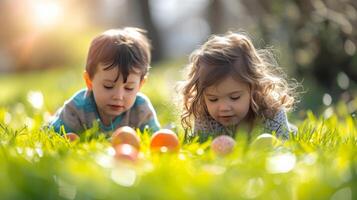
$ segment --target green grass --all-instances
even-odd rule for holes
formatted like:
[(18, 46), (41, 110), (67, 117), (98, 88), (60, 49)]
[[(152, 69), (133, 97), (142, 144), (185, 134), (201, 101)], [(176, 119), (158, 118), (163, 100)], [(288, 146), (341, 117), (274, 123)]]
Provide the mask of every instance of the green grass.
[[(72, 143), (53, 132), (42, 128), (50, 113), (54, 113), (57, 108), (78, 89), (84, 86), (80, 75), (81, 69), (67, 69), (5, 77), (0, 77), (0, 91), (8, 87), (6, 94), (1, 93), (0, 120), (0, 188), (1, 199), (216, 199), (352, 199), (357, 199), (357, 119), (349, 114), (347, 106), (342, 103), (334, 107), (330, 116), (316, 116), (307, 110), (306, 118), (298, 122), (299, 132), (289, 140), (275, 147), (252, 146), (243, 133), (239, 133), (236, 138), (237, 144), (233, 152), (225, 157), (216, 156), (210, 149), (211, 140), (201, 144), (197, 142), (183, 144), (183, 131), (178, 129), (182, 150), (173, 154), (156, 154), (149, 151), (150, 136), (149, 132), (138, 133), (141, 138), (141, 151), (139, 160), (134, 164), (115, 159), (114, 152), (109, 141), (94, 128), (82, 135), (80, 141)], [(182, 64), (178, 63), (163, 63), (153, 68), (148, 81), (143, 90), (151, 99), (158, 113), (160, 121), (163, 125), (173, 123), (179, 126), (177, 110), (172, 100), (175, 93), (172, 86), (179, 77), (175, 74)], [(41, 108), (36, 108), (28, 101), (29, 91), (40, 91), (45, 102)], [(357, 107), (357, 100), (350, 105)], [(64, 81), (65, 86), (61, 86)]]

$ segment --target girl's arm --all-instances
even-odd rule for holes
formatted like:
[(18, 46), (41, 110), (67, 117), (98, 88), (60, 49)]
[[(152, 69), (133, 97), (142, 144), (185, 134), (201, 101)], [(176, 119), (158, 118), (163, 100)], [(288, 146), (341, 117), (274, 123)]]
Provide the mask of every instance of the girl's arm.
[(194, 132), (193, 136), (199, 136), (199, 142), (203, 142), (207, 140), (210, 137), (214, 138), (220, 135), (227, 134), (227, 135), (231, 135), (224, 127), (212, 118), (209, 116), (208, 116), (203, 119), (198, 119), (200, 118), (195, 119), (194, 124)]
[(265, 128), (270, 132), (275, 132), (277, 137), (279, 137), (285, 139), (289, 139), (289, 136), (290, 132), (296, 133), (297, 132), (297, 128), (293, 125), (289, 123), (287, 117), (286, 113), (284, 109), (280, 109), (275, 115), (273, 119), (267, 119), (265, 122)]

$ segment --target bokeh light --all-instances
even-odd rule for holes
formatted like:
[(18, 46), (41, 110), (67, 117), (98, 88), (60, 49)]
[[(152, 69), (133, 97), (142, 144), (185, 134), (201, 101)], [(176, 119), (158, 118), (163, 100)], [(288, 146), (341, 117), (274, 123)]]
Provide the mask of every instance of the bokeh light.
[(293, 169), (295, 166), (296, 162), (296, 158), (294, 154), (290, 153), (283, 153), (285, 154), (280, 154), (272, 156), (273, 157), (268, 158), (266, 167), (268, 172), (275, 174), (276, 173), (286, 173)]
[(337, 82), (338, 86), (342, 89), (347, 89), (349, 86), (349, 79), (347, 75), (345, 73), (341, 72), (337, 75)]
[(332, 98), (330, 94), (326, 93), (323, 95), (322, 101), (323, 99), (323, 103), (326, 107), (327, 106), (331, 105), (332, 101)]
[(27, 100), (30, 102), (33, 107), (37, 109), (41, 109), (43, 105), (44, 101), (42, 92), (38, 91), (29, 91), (27, 96)]
[(47, 26), (54, 25), (59, 21), (63, 11), (61, 6), (60, 6), (59, 2), (55, 1), (36, 1), (32, 4), (33, 20), (34, 24), (41, 27), (45, 27)]

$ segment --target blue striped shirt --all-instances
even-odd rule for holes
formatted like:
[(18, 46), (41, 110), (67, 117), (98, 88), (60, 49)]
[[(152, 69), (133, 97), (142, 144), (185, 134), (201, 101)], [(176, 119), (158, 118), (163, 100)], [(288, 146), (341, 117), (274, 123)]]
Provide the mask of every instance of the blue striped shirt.
[(75, 94), (67, 101), (64, 104), (57, 112), (54, 118), (50, 123), (50, 126), (53, 127), (56, 132), (61, 132), (61, 127), (63, 127), (66, 133), (71, 132), (80, 133), (87, 129), (92, 128), (96, 122), (99, 127), (100, 131), (105, 132), (113, 131), (122, 126), (128, 126), (142, 130), (147, 126), (152, 132), (159, 130), (160, 125), (157, 119), (156, 113), (149, 99), (144, 94), (140, 93), (137, 94), (134, 104), (131, 108), (114, 118), (111, 124), (107, 126), (102, 123), (98, 113), (97, 108), (93, 94), (86, 89), (82, 89)]

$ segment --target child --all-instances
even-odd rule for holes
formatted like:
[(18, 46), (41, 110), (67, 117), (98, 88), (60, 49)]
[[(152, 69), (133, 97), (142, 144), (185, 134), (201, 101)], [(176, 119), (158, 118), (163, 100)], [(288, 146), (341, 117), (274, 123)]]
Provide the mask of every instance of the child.
[(86, 129), (93, 127), (94, 123), (98, 123), (100, 130), (104, 132), (111, 131), (126, 125), (143, 130), (147, 126), (154, 131), (158, 130), (160, 126), (157, 119), (155, 111), (151, 103), (147, 97), (139, 91), (144, 83), (148, 72), (151, 58), (150, 47), (148, 40), (141, 29), (128, 27), (123, 29), (109, 30), (96, 37), (92, 42), (89, 50), (84, 77), (87, 88), (79, 91), (58, 110), (54, 119), (50, 124), (56, 132), (61, 132), (61, 126), (67, 132), (73, 132), (78, 133), (82, 132)]
[(183, 112), (181, 121), (186, 133), (192, 129), (190, 119), (194, 118), (194, 135), (199, 135), (200, 139), (223, 134), (234, 136), (237, 131), (243, 127), (250, 133), (255, 125), (260, 121), (264, 122), (266, 131), (275, 132), (278, 137), (287, 138), (292, 130), (292, 126), (288, 122), (285, 112), (292, 108), (294, 101), (294, 88), (289, 86), (283, 75), (282, 71), (276, 66), (274, 66), (274, 61), (267, 50), (256, 50), (248, 37), (240, 33), (232, 33), (230, 32), (222, 36), (213, 36), (202, 46), (191, 54), (190, 58), (188, 78), (185, 83), (182, 90), (183, 100)]

